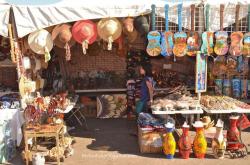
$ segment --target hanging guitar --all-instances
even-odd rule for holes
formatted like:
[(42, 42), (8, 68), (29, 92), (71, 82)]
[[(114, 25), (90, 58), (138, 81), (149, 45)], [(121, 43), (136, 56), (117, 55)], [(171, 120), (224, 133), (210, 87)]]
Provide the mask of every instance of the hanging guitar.
[(156, 6), (154, 4), (150, 7), (152, 8), (151, 19), (152, 27), (152, 31), (149, 32), (147, 36), (148, 42), (148, 44), (146, 50), (149, 56), (157, 56), (161, 53), (161, 49), (160, 40), (161, 36), (159, 32), (157, 30), (156, 32), (155, 21), (155, 10)]
[(173, 39), (173, 33), (169, 31), (168, 16), (169, 6), (167, 3), (165, 6), (165, 32), (162, 32), (161, 35), (161, 55), (164, 56), (171, 56), (173, 53), (173, 46), (174, 48)]
[(224, 10), (224, 6), (222, 3), (220, 6), (220, 31), (218, 31), (215, 33), (216, 43), (214, 48), (214, 52), (218, 55), (220, 56), (223, 55), (227, 54), (229, 47), (227, 43), (228, 33), (224, 31), (223, 30), (223, 21), (224, 17), (223, 16)]
[(245, 33), (244, 38), (243, 53), (241, 53), (245, 56), (250, 57), (250, 3), (248, 6), (248, 31), (249, 32)]
[(231, 41), (230, 50), (229, 48), (229, 53), (233, 56), (238, 56), (242, 55), (243, 44), (242, 43), (243, 37), (243, 33), (239, 31), (239, 15), (240, 5), (238, 5), (240, 4), (236, 5), (236, 12), (235, 16), (236, 28), (236, 32), (234, 32), (230, 35)]
[(174, 46), (173, 51), (174, 55), (178, 57), (182, 57), (186, 55), (187, 49), (187, 45), (186, 43), (187, 39), (187, 35), (186, 33), (182, 31), (182, 14), (181, 16), (182, 8), (182, 4), (179, 4), (178, 7), (178, 29), (179, 31), (174, 34)]
[(206, 6), (205, 20), (206, 18), (206, 32), (203, 32), (202, 35), (202, 40), (201, 53), (209, 56), (213, 53), (213, 48), (214, 44), (213, 43), (213, 39), (214, 35), (213, 32), (210, 32), (210, 25), (209, 21), (210, 17), (209, 19), (210, 6), (208, 3)]
[(188, 35), (187, 44), (187, 55), (190, 56), (195, 56), (197, 51), (199, 51), (199, 35), (196, 31), (195, 33), (194, 24), (194, 18), (195, 6), (193, 3), (191, 6), (191, 30)]

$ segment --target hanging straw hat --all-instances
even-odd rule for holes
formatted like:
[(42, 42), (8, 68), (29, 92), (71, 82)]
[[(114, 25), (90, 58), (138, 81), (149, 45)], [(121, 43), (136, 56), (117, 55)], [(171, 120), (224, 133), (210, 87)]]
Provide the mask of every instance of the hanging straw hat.
[(83, 52), (83, 54), (86, 54), (86, 49), (88, 49), (88, 45), (91, 44), (96, 41), (97, 37), (97, 28), (95, 23), (90, 20), (83, 20), (75, 23), (72, 28), (72, 33), (73, 37), (78, 43), (82, 44)]
[(134, 22), (134, 26), (139, 33), (143, 35), (147, 34), (149, 31), (149, 24), (147, 18), (144, 16), (139, 16), (135, 18)]
[(129, 43), (132, 43), (137, 39), (138, 33), (134, 27), (134, 19), (130, 17), (129, 17), (123, 20), (123, 31), (126, 36), (127, 36)]
[(108, 50), (111, 50), (112, 48), (112, 42), (120, 37), (120, 36), (122, 32), (122, 26), (118, 19), (114, 18), (104, 18), (100, 20), (97, 25), (97, 30), (98, 34), (103, 40), (108, 42)]
[(52, 34), (52, 38), (54, 42), (55, 45), (60, 48), (64, 48), (66, 51), (66, 61), (69, 61), (71, 57), (70, 47), (72, 47), (75, 43), (75, 42), (72, 36), (71, 30), (72, 26), (68, 24), (60, 24), (62, 25), (58, 25), (53, 29)]
[(43, 29), (34, 32), (30, 34), (29, 34), (28, 38), (28, 42), (29, 46), (33, 52), (34, 52), (38, 54), (44, 54), (45, 56), (45, 61), (47, 62), (49, 61), (51, 57), (50, 58), (50, 53), (49, 53), (53, 47), (53, 41), (51, 36), (49, 32)]

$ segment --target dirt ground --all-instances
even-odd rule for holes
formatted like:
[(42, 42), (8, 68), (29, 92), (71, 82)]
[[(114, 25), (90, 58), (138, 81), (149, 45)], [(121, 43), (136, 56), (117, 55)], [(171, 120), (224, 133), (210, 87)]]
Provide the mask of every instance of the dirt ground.
[[(219, 165), (250, 165), (250, 154), (247, 158), (233, 159), (229, 159), (227, 154), (225, 159), (221, 160), (213, 158), (211, 148), (209, 148), (205, 159), (202, 160), (195, 158), (192, 154), (190, 159), (186, 160), (178, 158), (178, 153), (173, 160), (166, 160), (163, 154), (141, 154), (138, 147), (137, 140), (136, 136), (130, 135), (135, 131), (136, 125), (135, 121), (129, 121), (125, 119), (107, 119), (103, 120), (97, 119), (87, 119), (88, 130), (82, 128), (78, 128), (70, 131), (71, 136), (75, 137), (76, 142), (74, 145), (74, 155), (66, 159), (62, 164), (67, 165), (79, 165), (83, 164), (88, 165), (150, 165), (155, 164), (159, 165), (163, 164), (188, 165), (212, 165), (210, 164)], [(250, 143), (250, 132), (244, 132), (242, 137), (246, 144), (249, 145)], [(16, 165), (20, 165), (24, 164), (19, 155), (10, 163)], [(249, 151), (250, 147), (248, 145)]]

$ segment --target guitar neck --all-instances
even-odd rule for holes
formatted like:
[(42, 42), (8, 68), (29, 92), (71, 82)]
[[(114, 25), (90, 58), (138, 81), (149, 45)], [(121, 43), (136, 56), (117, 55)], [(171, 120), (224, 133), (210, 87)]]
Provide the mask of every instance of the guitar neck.
[(156, 20), (154, 19), (156, 18), (155, 13), (156, 6), (153, 4), (151, 7), (152, 11), (151, 16), (151, 23), (152, 31), (155, 31), (156, 30), (155, 23)]
[(222, 3), (220, 6), (220, 30), (223, 31), (223, 23), (224, 15), (223, 17), (224, 10), (224, 6)]
[(168, 17), (169, 6), (167, 3), (165, 6), (165, 31), (169, 31)]
[(210, 23), (209, 25), (210, 22), (209, 21), (210, 17), (209, 19), (210, 6), (208, 3), (206, 6), (206, 17), (205, 15), (206, 23), (206, 31), (210, 31)]
[(195, 10), (195, 6), (193, 3), (191, 6), (191, 31), (194, 31), (194, 16), (195, 12), (194, 14)]
[(248, 30), (250, 33), (250, 3), (248, 6)]
[(236, 8), (235, 19), (236, 27), (236, 31), (240, 30), (239, 29), (239, 17), (240, 5), (238, 4), (237, 3)]
[(199, 22), (198, 28), (198, 32), (201, 33), (204, 31), (204, 12), (203, 7), (199, 7), (199, 20), (198, 24)]
[(182, 30), (182, 14), (181, 16), (182, 8), (182, 4), (178, 4), (178, 29), (180, 33)]

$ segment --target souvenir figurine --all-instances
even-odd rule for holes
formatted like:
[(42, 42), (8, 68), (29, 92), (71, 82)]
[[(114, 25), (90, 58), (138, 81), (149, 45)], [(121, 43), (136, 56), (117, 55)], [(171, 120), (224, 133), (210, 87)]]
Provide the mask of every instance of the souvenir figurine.
[(189, 125), (185, 122), (182, 127), (182, 130), (183, 132), (178, 142), (179, 150), (179, 152), (182, 158), (187, 159), (189, 158), (191, 150), (192, 146), (191, 148), (191, 143), (189, 135)]
[(216, 132), (214, 137), (212, 141), (212, 150), (214, 154), (215, 158), (223, 159), (224, 158), (224, 154), (226, 149), (226, 141), (223, 135), (223, 127), (224, 123), (223, 121), (219, 119), (217, 122), (216, 127)]
[(193, 125), (196, 129), (196, 135), (193, 143), (195, 156), (198, 158), (203, 159), (205, 156), (207, 148), (207, 143), (206, 139), (204, 135), (204, 131), (203, 124), (201, 121), (196, 121)]
[(176, 143), (174, 137), (172, 133), (174, 130), (174, 124), (170, 122), (169, 122), (166, 124), (165, 125), (167, 132), (166, 136), (164, 138), (163, 145), (163, 149), (165, 156), (166, 154), (167, 159), (173, 159), (175, 153), (176, 147)]

